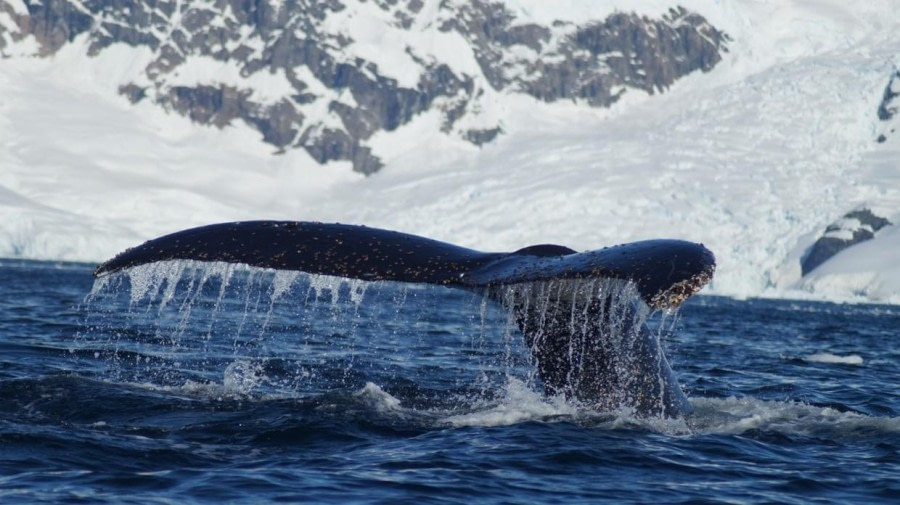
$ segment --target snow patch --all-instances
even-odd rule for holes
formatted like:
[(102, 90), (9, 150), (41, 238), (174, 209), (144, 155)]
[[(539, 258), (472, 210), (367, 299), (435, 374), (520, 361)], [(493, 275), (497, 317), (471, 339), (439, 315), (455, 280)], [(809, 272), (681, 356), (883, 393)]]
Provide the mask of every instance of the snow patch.
[(247, 76), (243, 75), (241, 66), (236, 60), (228, 61), (218, 60), (209, 56), (199, 55), (189, 55), (185, 61), (166, 77), (166, 85), (171, 86), (181, 86), (194, 87), (202, 85), (222, 85), (249, 90), (254, 101), (265, 104), (274, 104), (296, 92), (286, 76), (283, 69), (272, 72), (261, 70)]
[(26, 4), (21, 0), (6, 0), (4, 3), (12, 9), (15, 14), (19, 15), (28, 15), (28, 10)]
[[(887, 226), (878, 233), (874, 239), (857, 244), (837, 254), (801, 280), (798, 284), (799, 288), (809, 292), (831, 297), (855, 297), (871, 301), (886, 303), (900, 303), (900, 226)], [(896, 214), (891, 221), (896, 222)]]
[(348, 46), (343, 48), (348, 62), (353, 62), (355, 58), (360, 58), (375, 65), (379, 75), (395, 79), (401, 87), (415, 88), (421, 76), (421, 67), (412, 59), (407, 51), (408, 47), (417, 45), (416, 33), (396, 28), (390, 15), (372, 2), (347, 2), (344, 9), (330, 12), (320, 28), (325, 32), (332, 34), (344, 34), (350, 42)]

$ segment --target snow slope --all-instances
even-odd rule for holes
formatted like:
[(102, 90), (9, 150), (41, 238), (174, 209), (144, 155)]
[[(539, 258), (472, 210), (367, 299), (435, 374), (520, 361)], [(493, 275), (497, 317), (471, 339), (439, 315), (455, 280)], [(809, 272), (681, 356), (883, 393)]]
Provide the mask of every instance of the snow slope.
[[(505, 134), (481, 149), (441, 133), (438, 113), (425, 113), (394, 132), (378, 134), (371, 145), (387, 166), (368, 179), (352, 172), (348, 162), (320, 166), (299, 150), (277, 155), (247, 126), (220, 129), (198, 126), (146, 103), (132, 105), (115, 90), (145, 64), (141, 52), (122, 45), (90, 59), (76, 41), (49, 59), (22, 57), (0, 59), (0, 257), (98, 261), (148, 238), (190, 226), (228, 220), (269, 218), (349, 222), (399, 229), (486, 250), (512, 250), (529, 244), (555, 242), (581, 250), (652, 237), (675, 237), (703, 242), (716, 253), (720, 267), (708, 292), (736, 296), (777, 296), (900, 302), (900, 231), (888, 226), (873, 239), (843, 252), (802, 280), (798, 260), (828, 224), (859, 205), (868, 205), (894, 223), (900, 223), (900, 182), (896, 167), (900, 146), (896, 138), (876, 144), (876, 109), (900, 51), (900, 12), (887, 0), (853, 4), (833, 0), (724, 2), (689, 0), (678, 3), (698, 12), (733, 38), (724, 61), (708, 74), (691, 74), (662, 95), (646, 96), (633, 91), (609, 111), (572, 103), (544, 104), (526, 96), (492, 92), (481, 113), (501, 121)], [(601, 17), (616, 9), (656, 15), (671, 6), (664, 1), (621, 2), (507, 0), (517, 12), (535, 19)]]

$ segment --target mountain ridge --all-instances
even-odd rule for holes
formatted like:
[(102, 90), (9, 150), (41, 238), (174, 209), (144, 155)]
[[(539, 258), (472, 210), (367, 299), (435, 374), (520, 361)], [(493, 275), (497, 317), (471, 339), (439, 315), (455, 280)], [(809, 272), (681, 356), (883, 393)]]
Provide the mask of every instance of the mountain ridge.
[[(0, 48), (32, 36), (39, 56), (50, 56), (80, 36), (88, 37), (88, 55), (94, 56), (115, 44), (149, 48), (153, 57), (137, 80), (121, 84), (119, 91), (133, 103), (146, 100), (198, 122), (221, 128), (238, 120), (253, 126), (278, 152), (302, 147), (319, 163), (349, 159), (356, 171), (371, 175), (384, 165), (366, 142), (378, 131), (392, 131), (428, 109), (439, 109), (443, 117), (441, 131), (480, 146), (495, 139), (503, 127), (478, 117), (486, 87), (498, 92), (524, 93), (544, 101), (582, 100), (590, 106), (609, 107), (629, 89), (660, 93), (680, 77), (697, 70), (710, 71), (721, 59), (728, 38), (700, 15), (676, 6), (657, 19), (620, 12), (578, 25), (557, 20), (547, 26), (517, 18), (504, 4), (486, 1), (425, 3), (421, 0), (348, 0), (245, 2), (236, 0), (192, 1), (15, 0), (0, 3), (0, 10), (12, 20), (0, 24)], [(474, 58), (478, 67), (455, 68), (415, 42), (438, 44), (455, 36), (466, 42), (457, 58)], [(387, 55), (355, 46), (382, 39), (407, 37), (411, 42), (382, 50), (406, 53)], [(375, 25), (360, 28), (359, 17)]]
[[(223, 127), (199, 124), (144, 97), (132, 104), (119, 90), (130, 82), (148, 86), (145, 69), (158, 58), (149, 47), (116, 43), (89, 57), (90, 38), (84, 32), (49, 57), (32, 57), (40, 50), (33, 36), (13, 42), (7, 29), (0, 77), (0, 257), (98, 261), (152, 237), (203, 224), (250, 219), (305, 220), (362, 224), (412, 233), (483, 250), (513, 250), (536, 243), (557, 243), (579, 251), (648, 238), (679, 238), (703, 243), (716, 253), (719, 268), (706, 292), (731, 296), (767, 296), (900, 303), (900, 226), (888, 225), (841, 250), (804, 276), (802, 261), (829, 227), (857, 208), (894, 223), (900, 222), (900, 178), (896, 170), (900, 141), (892, 132), (898, 117), (880, 118), (893, 109), (900, 15), (888, 0), (850, 6), (836, 0), (727, 2), (683, 0), (684, 8), (701, 15), (729, 37), (723, 57), (709, 72), (694, 72), (678, 79), (662, 93), (631, 87), (610, 107), (591, 107), (584, 99), (548, 101), (473, 80), (473, 94), (482, 93), (445, 133), (446, 112), (458, 103), (443, 97), (392, 130), (376, 130), (364, 143), (385, 166), (369, 178), (354, 169), (350, 160), (336, 159), (320, 165), (305, 149), (285, 149), (279, 156), (254, 127), (237, 118)], [(441, 2), (426, 2), (408, 30), (379, 28), (398, 19), (370, 1), (326, 21), (357, 35), (344, 50), (376, 64), (382, 78), (413, 87), (421, 76), (407, 51), (386, 50), (413, 44), (447, 65), (457, 75), (479, 75), (481, 67), (461, 34), (436, 30), (431, 45), (418, 35)], [(583, 18), (602, 22), (618, 11), (658, 20), (672, 9), (664, 0), (619, 1), (567, 0), (507, 0), (502, 3), (517, 17), (509, 26), (554, 24), (574, 34)], [(205, 57), (193, 58), (165, 76), (167, 86), (193, 88), (207, 80), (241, 79), (240, 68)], [(250, 73), (254, 100), (271, 102), (291, 88), (283, 71)], [(341, 117), (329, 111), (330, 101), (358, 107), (352, 93), (323, 87), (309, 89), (321, 107), (310, 114), (343, 128)], [(503, 131), (479, 146), (459, 134), (468, 130), (489, 131), (497, 126)], [(9, 27), (11, 18), (0, 14), (0, 26)], [(517, 43), (524, 56), (535, 52)]]

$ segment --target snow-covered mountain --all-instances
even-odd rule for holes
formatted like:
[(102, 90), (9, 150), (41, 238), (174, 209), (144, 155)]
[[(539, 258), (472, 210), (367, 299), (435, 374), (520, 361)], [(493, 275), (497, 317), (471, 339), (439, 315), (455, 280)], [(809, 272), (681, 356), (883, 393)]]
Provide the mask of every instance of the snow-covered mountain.
[(6, 36), (0, 39), (0, 48), (30, 37), (38, 55), (49, 56), (80, 37), (87, 55), (96, 55), (119, 43), (139, 50), (130, 55), (135, 72), (118, 89), (133, 103), (147, 100), (200, 123), (223, 127), (240, 120), (261, 132), (264, 141), (279, 149), (304, 148), (316, 161), (351, 160), (355, 171), (372, 174), (383, 164), (365, 143), (375, 132), (395, 130), (426, 110), (440, 110), (443, 130), (481, 146), (501, 133), (500, 119), (479, 113), (492, 98), (485, 89), (525, 93), (545, 101), (580, 98), (590, 105), (609, 106), (629, 88), (660, 92), (691, 71), (711, 69), (721, 58), (725, 37), (697, 14), (678, 7), (654, 19), (618, 12), (579, 23), (556, 20), (549, 25), (517, 15), (508, 5), (481, 0), (429, 2), (417, 0), (243, 2), (234, 0), (91, 1), (85, 0), (6, 2)]
[[(353, 222), (404, 230), (483, 249), (510, 250), (534, 243), (556, 242), (581, 250), (660, 235), (702, 241), (716, 252), (720, 265), (710, 292), (740, 296), (803, 296), (900, 302), (900, 190), (897, 124), (900, 10), (887, 0), (849, 6), (835, 0), (753, 1), (438, 0), (206, 1), (0, 0), (0, 256), (97, 261), (143, 239), (189, 226), (226, 220), (272, 218)], [(872, 215), (878, 229), (858, 218)]]

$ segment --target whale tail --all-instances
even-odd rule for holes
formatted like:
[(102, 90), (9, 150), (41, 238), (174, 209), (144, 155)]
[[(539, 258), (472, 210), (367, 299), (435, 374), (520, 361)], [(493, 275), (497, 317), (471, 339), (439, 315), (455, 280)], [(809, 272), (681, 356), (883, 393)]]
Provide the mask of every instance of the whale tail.
[(527, 247), (511, 253), (483, 252), (413, 235), (361, 226), (287, 221), (249, 221), (202, 226), (160, 237), (128, 250), (101, 264), (94, 273), (98, 277), (143, 264), (174, 260), (238, 263), (256, 267), (299, 271), (372, 281), (381, 280), (435, 284), (468, 289), (486, 289), (490, 296), (512, 311), (536, 362), (538, 373), (548, 391), (605, 407), (629, 405), (648, 415), (681, 413), (690, 408), (654, 336), (644, 324), (647, 306), (657, 309), (676, 307), (711, 280), (715, 267), (714, 255), (702, 245), (678, 240), (650, 240), (579, 253), (562, 246), (547, 244)]
[(474, 288), (563, 279), (617, 279), (633, 282), (641, 299), (654, 308), (676, 307), (704, 286), (712, 277), (715, 267), (714, 255), (702, 245), (678, 240), (649, 240), (578, 253), (566, 247), (547, 244), (527, 247), (511, 253), (482, 252), (418, 236), (363, 226), (285, 221), (248, 221), (217, 224), (190, 229), (157, 238), (123, 252), (98, 266), (94, 276), (101, 276), (142, 264), (172, 260), (238, 263), (256, 267), (299, 271), (372, 281), (379, 280), (436, 284), (466, 288)]

